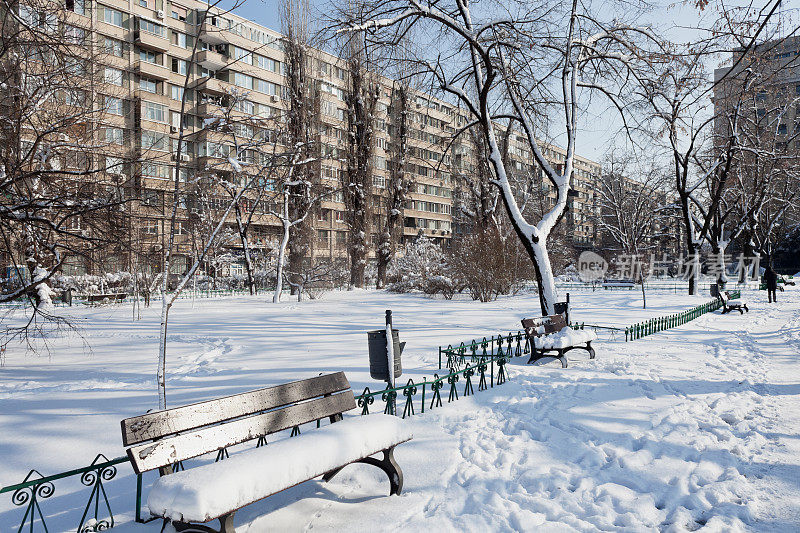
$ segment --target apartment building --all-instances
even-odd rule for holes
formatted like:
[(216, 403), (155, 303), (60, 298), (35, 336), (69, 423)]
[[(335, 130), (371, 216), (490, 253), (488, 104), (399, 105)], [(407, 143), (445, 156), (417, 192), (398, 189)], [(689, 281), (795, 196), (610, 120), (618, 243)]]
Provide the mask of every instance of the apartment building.
[[(235, 104), (238, 115), (262, 120), (256, 126), (246, 120), (231, 126), (241, 138), (277, 136), (286, 111), (285, 53), (281, 34), (234, 14), (220, 12), (199, 1), (139, 0), (68, 0), (61, 24), (102, 53), (100, 63), (93, 67), (99, 80), (90, 104), (104, 110), (98, 134), (106, 144), (102, 164), (111, 177), (125, 182), (135, 200), (130, 212), (130, 237), (155, 258), (167, 243), (175, 172), (179, 165), (179, 182), (187, 183), (206, 172), (233, 173), (232, 164), (256, 164), (257, 154), (236, 153), (227, 134), (206, 127), (226, 107), (232, 94), (246, 95)], [(469, 171), (475, 156), (467, 144), (448, 142), (467, 119), (456, 107), (414, 90), (408, 110), (408, 156), (405, 168), (415, 182), (403, 210), (403, 240), (422, 234), (446, 245), (453, 233), (453, 196), (460, 174)], [(321, 50), (312, 50), (308, 68), (319, 95), (320, 184), (333, 191), (339, 187), (347, 138), (346, 95), (349, 75), (344, 61)], [(396, 83), (381, 76), (374, 123), (375, 137), (372, 185), (371, 245), (377, 243), (377, 232), (385, 212), (384, 193), (392, 163), (394, 94)], [(590, 213), (595, 209), (594, 183), (600, 176), (600, 165), (578, 156), (566, 223), (576, 246), (590, 246), (599, 239)], [(347, 230), (342, 194), (332, 192), (313, 213), (314, 242), (310, 253), (317, 258), (346, 259)], [(221, 212), (229, 199), (220, 194), (207, 198), (203, 206), (186, 199), (179, 210), (172, 269), (175, 273), (184, 272), (198, 245), (190, 233), (202, 225), (203, 209)], [(274, 248), (281, 231), (279, 220), (267, 213), (276, 200), (267, 197), (252, 224), (250, 244), (256, 251)], [(99, 268), (76, 259), (64, 269), (73, 273), (130, 268), (126, 256), (106, 257)], [(518, 138), (512, 150), (521, 172), (533, 169), (532, 158)], [(564, 164), (565, 151), (549, 145), (545, 149), (554, 165)], [(187, 140), (177, 156), (178, 131), (183, 131)], [(229, 239), (224, 246), (235, 249), (240, 246), (236, 239)], [(554, 191), (544, 191), (552, 203)]]

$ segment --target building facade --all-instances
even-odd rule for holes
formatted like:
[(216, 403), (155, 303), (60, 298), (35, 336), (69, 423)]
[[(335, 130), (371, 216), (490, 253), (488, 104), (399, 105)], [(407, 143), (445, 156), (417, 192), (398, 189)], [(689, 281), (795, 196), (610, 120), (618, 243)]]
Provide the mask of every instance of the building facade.
[[(108, 181), (121, 184), (129, 201), (127, 237), (144, 262), (159, 255), (169, 241), (176, 167), (182, 188), (211, 173), (232, 176), (240, 164), (257, 168), (262, 155), (230, 143), (233, 135), (246, 146), (255, 146), (253, 139), (280, 144), (287, 106), (284, 38), (280, 34), (234, 14), (222, 12), (197, 1), (141, 0), (69, 0), (58, 22), (61, 29), (95, 53), (90, 68), (96, 81), (85, 104), (100, 111), (95, 133), (103, 147), (103, 156), (92, 163), (103, 168)], [(446, 246), (454, 231), (454, 194), (461, 179), (475, 168), (476, 151), (466, 142), (450, 142), (467, 118), (455, 107), (412, 88), (406, 113), (408, 130), (406, 170), (413, 184), (402, 211), (403, 242), (422, 234)], [(332, 193), (324, 198), (311, 215), (314, 237), (311, 252), (314, 258), (341, 260), (347, 258), (347, 230), (343, 198), (339, 191), (347, 146), (347, 95), (349, 74), (346, 61), (320, 50), (310, 49), (306, 68), (318, 99), (319, 184)], [(396, 111), (396, 81), (377, 76), (379, 89), (373, 118), (374, 136), (369, 244), (374, 248), (386, 209), (385, 192), (392, 166), (396, 132), (392, 117)], [(174, 234), (173, 273), (185, 272), (214, 213), (223, 212), (230, 198), (218, 190), (201, 199), (181, 199)], [(592, 247), (600, 241), (594, 222), (596, 180), (600, 177), (600, 165), (578, 156), (565, 224), (575, 246)], [(250, 247), (266, 254), (282, 235), (280, 221), (269, 213), (279, 200), (277, 191), (271, 191), (256, 210), (250, 230)], [(131, 257), (120, 251), (95, 263), (76, 258), (64, 266), (68, 273), (130, 269)], [(533, 157), (526, 151), (524, 139), (511, 134), (509, 154), (521, 179), (534, 170)], [(566, 153), (554, 146), (542, 146), (553, 164), (562, 165)], [(541, 197), (552, 206), (556, 192), (541, 178)], [(208, 128), (223, 115), (240, 117), (226, 128)], [(42, 18), (35, 7), (20, 7), (22, 15), (33, 22)], [(222, 241), (220, 253), (242, 247), (231, 235)], [(227, 233), (235, 234), (235, 222), (229, 214)], [(187, 142), (178, 150), (180, 132)]]

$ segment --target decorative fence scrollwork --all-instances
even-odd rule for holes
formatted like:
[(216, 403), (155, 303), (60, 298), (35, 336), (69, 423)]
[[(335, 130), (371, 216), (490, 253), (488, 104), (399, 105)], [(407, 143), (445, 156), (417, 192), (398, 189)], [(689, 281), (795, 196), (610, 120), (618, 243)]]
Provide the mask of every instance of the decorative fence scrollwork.
[[(117, 465), (129, 461), (127, 456), (109, 460), (104, 454), (98, 454), (89, 466), (45, 477), (38, 470), (31, 470), (22, 482), (0, 489), (0, 494), (10, 492), (12, 504), (25, 508), (17, 533), (40, 531), (49, 532), (47, 524), (47, 515), (42, 510), (41, 503), (55, 494), (55, 481), (76, 476), (83, 487), (90, 487), (89, 496), (75, 531), (79, 533), (86, 533), (107, 530), (114, 526), (114, 517), (106, 489), (104, 484), (117, 476)], [(136, 505), (140, 505), (140, 494)], [(137, 519), (141, 518), (137, 511)]]

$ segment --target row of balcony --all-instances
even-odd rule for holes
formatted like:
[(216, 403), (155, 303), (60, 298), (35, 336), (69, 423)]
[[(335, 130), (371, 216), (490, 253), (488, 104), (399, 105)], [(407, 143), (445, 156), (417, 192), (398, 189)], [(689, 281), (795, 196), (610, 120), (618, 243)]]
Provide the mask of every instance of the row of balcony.
[[(136, 60), (135, 69), (136, 74), (150, 78), (163, 81), (168, 79), (172, 73), (171, 69), (165, 65), (158, 64), (140, 60)], [(197, 53), (197, 62), (202, 66), (210, 70), (218, 70), (224, 67), (227, 63), (221, 54), (208, 50)], [(211, 88), (222, 92), (221, 85), (212, 82), (215, 80), (210, 80)], [(195, 84), (202, 82), (205, 78), (200, 78)]]

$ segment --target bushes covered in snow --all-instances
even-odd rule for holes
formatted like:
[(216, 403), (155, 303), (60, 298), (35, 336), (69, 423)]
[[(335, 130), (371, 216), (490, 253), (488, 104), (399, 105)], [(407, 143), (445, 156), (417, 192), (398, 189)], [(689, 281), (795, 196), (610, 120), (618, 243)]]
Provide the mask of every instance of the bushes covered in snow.
[(528, 280), (534, 279), (535, 275), (529, 258), (518, 240), (511, 235), (504, 235), (494, 228), (490, 228), (484, 231), (474, 233), (461, 239), (450, 257), (451, 269), (454, 275), (475, 300), (486, 302), (494, 300), (500, 295), (514, 294), (520, 291)]
[(518, 241), (501, 235), (498, 231), (492, 229), (462, 238), (453, 248), (451, 252), (447, 252), (428, 238), (421, 237), (414, 242), (406, 245), (403, 255), (392, 261), (389, 270), (387, 290), (394, 292), (408, 292), (417, 291), (432, 295), (440, 294), (450, 300), (455, 294), (466, 290), (473, 299), (485, 302), (493, 300), (500, 294), (516, 294), (533, 276), (530, 261)]
[(442, 248), (426, 237), (421, 237), (414, 242), (407, 244), (402, 255), (394, 259), (389, 266), (387, 291), (401, 293), (419, 291), (429, 295), (442, 294), (449, 299), (456, 292), (457, 286), (450, 274), (450, 265)]

